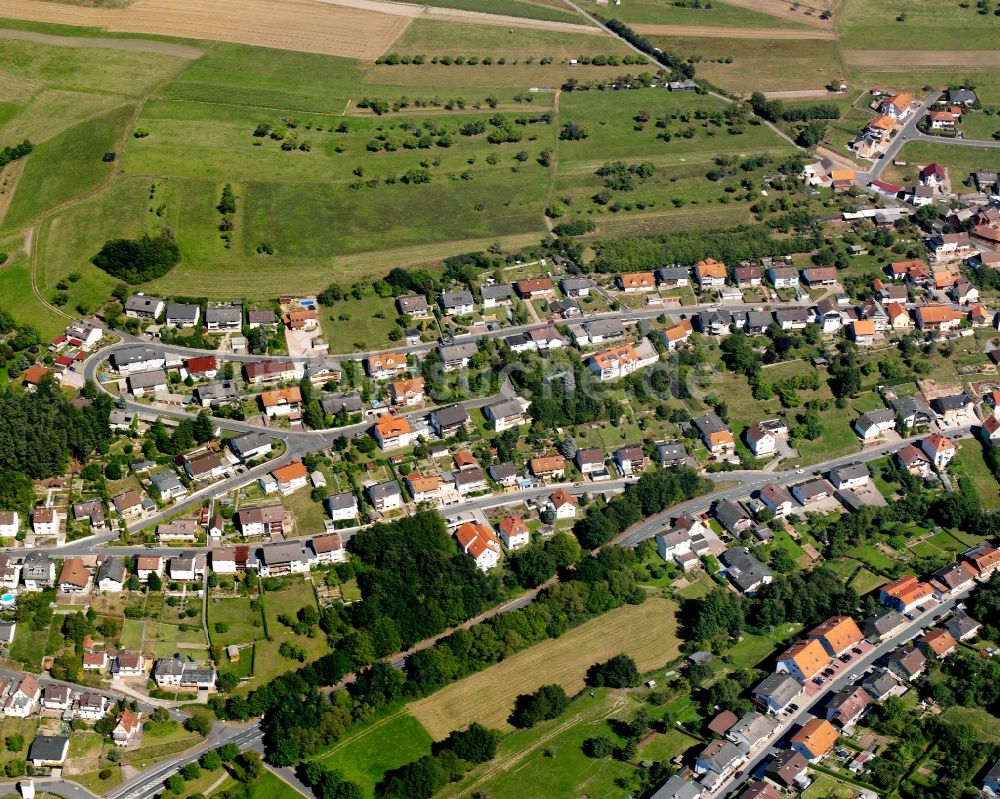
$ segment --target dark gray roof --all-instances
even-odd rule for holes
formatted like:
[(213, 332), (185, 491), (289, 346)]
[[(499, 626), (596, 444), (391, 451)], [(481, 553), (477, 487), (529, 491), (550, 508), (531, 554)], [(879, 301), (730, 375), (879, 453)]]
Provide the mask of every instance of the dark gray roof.
[(890, 409), (878, 409), (861, 414), (857, 421), (857, 425), (862, 429), (867, 429), (875, 425), (889, 422), (894, 420), (895, 416), (894, 412)]
[(30, 747), (28, 759), (49, 762), (57, 762), (62, 761), (68, 749), (69, 741), (69, 736), (38, 736), (33, 741)]
[(692, 780), (682, 778), (680, 775), (676, 774), (669, 778), (667, 782), (663, 785), (654, 793), (650, 799), (700, 799), (703, 791), (702, 786), (698, 783)]
[(183, 321), (195, 322), (198, 318), (200, 314), (200, 306), (196, 304), (184, 303), (171, 303), (167, 305), (165, 315), (167, 319), (177, 319)]
[(505, 463), (490, 465), (488, 469), (491, 478), (498, 483), (516, 476), (517, 471), (515, 465), (509, 461)]
[(442, 306), (446, 308), (459, 306), (470, 305), (474, 304), (474, 299), (472, 293), (466, 289), (458, 291), (442, 292), (439, 299)]
[(271, 445), (271, 438), (269, 434), (261, 432), (250, 431), (235, 437), (230, 440), (230, 445), (237, 453), (246, 453), (267, 446)]
[(589, 278), (581, 277), (565, 277), (560, 282), (560, 286), (564, 292), (577, 291), (589, 288), (593, 286), (592, 282)]
[(367, 486), (365, 490), (370, 499), (374, 500), (402, 494), (398, 485), (395, 480), (389, 480)]
[(666, 267), (655, 270), (655, 278), (660, 282), (674, 281), (690, 277), (690, 273), (687, 267)]
[(865, 620), (864, 624), (866, 631), (870, 630), (880, 635), (884, 634), (894, 629), (901, 624), (905, 620), (903, 615), (894, 610), (886, 608)]
[(751, 311), (747, 315), (747, 327), (751, 329), (766, 328), (770, 326), (773, 321), (772, 313), (768, 312)]
[(771, 674), (755, 687), (753, 691), (754, 695), (771, 699), (776, 705), (783, 706), (792, 701), (803, 689), (803, 685), (789, 674), (776, 672)]
[(112, 352), (111, 359), (117, 369), (122, 365), (128, 365), (158, 359), (162, 360), (163, 356), (159, 355), (154, 351), (144, 346), (134, 346)]
[(920, 398), (914, 395), (904, 395), (890, 401), (891, 408), (904, 419), (908, 419), (915, 415), (925, 417), (928, 421), (934, 417), (933, 412), (927, 403)]
[(163, 302), (162, 298), (149, 295), (139, 294), (135, 294), (126, 299), (124, 306), (124, 310), (129, 311), (148, 313), (152, 313), (156, 306)]
[(584, 323), (584, 327), (589, 337), (612, 337), (624, 335), (624, 330), (622, 321), (618, 318), (610, 319), (598, 319), (589, 321)]
[(488, 413), (488, 418), (499, 419), (515, 416), (523, 413), (522, 404), (518, 401), (514, 399), (506, 399), (486, 406), (484, 410)]
[(196, 386), (194, 390), (197, 394), (200, 401), (217, 401), (233, 399), (239, 396), (239, 392), (234, 381), (218, 381)]
[(150, 477), (151, 481), (161, 493), (172, 491), (183, 487), (182, 483), (175, 473), (166, 470), (154, 473)]
[(351, 492), (340, 492), (328, 496), (324, 501), (327, 511), (352, 509), (356, 506), (356, 497)]
[(206, 323), (233, 323), (242, 321), (242, 309), (234, 306), (221, 306), (219, 307), (211, 307), (206, 310), (205, 319)]
[(961, 393), (937, 398), (932, 403), (939, 411), (943, 412), (960, 409), (972, 403), (971, 398), (964, 392)]
[(771, 576), (771, 572), (754, 556), (744, 547), (729, 548), (721, 555), (720, 560), (727, 569), (726, 573), (729, 579), (742, 591), (752, 590), (764, 579)]
[(168, 382), (164, 370), (157, 369), (152, 371), (142, 372), (130, 375), (128, 379), (129, 386), (133, 389), (141, 388), (146, 389), (164, 385)]
[(877, 669), (863, 681), (862, 686), (876, 699), (880, 699), (888, 695), (889, 692), (899, 686), (898, 680), (887, 669)]
[(260, 309), (258, 310), (252, 310), (248, 311), (248, 322), (251, 324), (274, 324), (278, 321), (276, 315), (273, 309)]
[(462, 343), (438, 347), (442, 359), (446, 362), (457, 361), (473, 357), (478, 351), (478, 346), (473, 342)]
[(264, 545), (258, 551), (258, 557), (265, 566), (270, 566), (298, 561), (307, 561), (309, 556), (305, 546), (301, 541), (295, 541)]
[(97, 573), (97, 583), (104, 579), (110, 579), (120, 583), (124, 582), (126, 574), (126, 569), (123, 561), (117, 558), (108, 558), (100, 566)]
[(445, 428), (463, 424), (469, 420), (469, 415), (463, 405), (453, 405), (443, 408), (435, 409), (432, 413), (439, 426)]
[(714, 433), (725, 431), (729, 429), (717, 414), (711, 413), (691, 419), (693, 423), (701, 435), (706, 437)]
[(948, 89), (948, 101), (952, 103), (964, 104), (967, 103), (974, 103), (976, 100), (976, 94), (974, 91), (967, 89), (962, 88), (958, 89)]
[(512, 298), (512, 291), (509, 285), (505, 284), (498, 284), (490, 286), (483, 286), (480, 291), (483, 300), (492, 299), (494, 300)]
[(807, 322), (809, 318), (809, 313), (808, 309), (802, 308), (787, 308), (783, 309), (779, 309), (775, 311), (775, 316), (779, 322)]
[(321, 408), (326, 412), (336, 416), (342, 409), (347, 413), (357, 413), (362, 411), (363, 405), (361, 397), (359, 393), (353, 393), (349, 394), (336, 396), (322, 396), (320, 399)]
[(749, 520), (749, 515), (736, 503), (729, 500), (722, 500), (717, 502), (713, 510), (715, 516), (726, 529), (731, 532), (735, 532), (735, 528), (742, 522)]
[(422, 295), (411, 295), (397, 298), (397, 304), (401, 312), (405, 314), (414, 311), (422, 311), (428, 308), (427, 298)]
[(685, 458), (687, 454), (684, 444), (680, 442), (661, 442), (656, 445), (657, 454), (660, 460), (671, 460), (679, 458)]

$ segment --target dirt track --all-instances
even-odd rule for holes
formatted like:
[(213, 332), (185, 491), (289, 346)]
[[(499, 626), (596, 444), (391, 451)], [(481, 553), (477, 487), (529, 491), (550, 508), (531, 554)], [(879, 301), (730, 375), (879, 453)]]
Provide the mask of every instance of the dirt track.
[(926, 51), (914, 50), (910, 51), (878, 50), (844, 50), (843, 55), (844, 59), (850, 66), (861, 67), (876, 72), (894, 72), (951, 67), (974, 70), (1000, 67), (1000, 51)]
[(4, 0), (0, 13), (7, 18), (102, 28), (115, 32), (145, 33), (194, 39), (214, 40), (373, 60), (404, 32), (412, 17), (341, 6), (335, 7), (310, 0), (145, 0), (139, 0), (126, 9), (105, 9), (68, 5), (42, 0)]
[(831, 30), (812, 30), (777, 28), (749, 28), (648, 24), (635, 24), (631, 26), (636, 32), (646, 35), (669, 36), (709, 37), (738, 39), (798, 39), (835, 40), (835, 33)]

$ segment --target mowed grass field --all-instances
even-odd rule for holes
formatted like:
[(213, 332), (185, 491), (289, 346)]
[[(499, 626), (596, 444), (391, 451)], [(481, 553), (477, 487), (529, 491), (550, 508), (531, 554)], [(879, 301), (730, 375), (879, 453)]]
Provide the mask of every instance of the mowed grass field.
[[(843, 75), (843, 67), (836, 42), (817, 40), (784, 40), (756, 38), (675, 37), (652, 36), (651, 40), (660, 48), (686, 57), (697, 56), (701, 59), (696, 65), (698, 76), (730, 92), (747, 93), (762, 91), (821, 89), (830, 81)], [(732, 63), (718, 63), (719, 59), (730, 58)]]
[(907, 142), (899, 152), (896, 158), (907, 162), (907, 167), (890, 167), (886, 169), (884, 179), (893, 180), (898, 175), (914, 171), (911, 165), (936, 163), (949, 168), (950, 176), (954, 189), (958, 190), (961, 183), (974, 171), (980, 169), (995, 170), (1000, 169), (1000, 149), (920, 142)]
[[(977, 13), (974, 2), (963, 8), (959, 3), (942, 0), (909, 0), (905, 3), (893, 5), (872, 3), (867, 0), (848, 0), (839, 16), (839, 30), (841, 45), (846, 49), (869, 50), (923, 50), (928, 51), (995, 50), (1000, 34), (1000, 18), (991, 13), (984, 15)], [(905, 11), (905, 21), (896, 21), (896, 16)]]
[(433, 737), (441, 739), (454, 729), (461, 729), (474, 721), (500, 729), (510, 729), (507, 720), (517, 694), (532, 692), (543, 684), (558, 683), (571, 695), (584, 688), (584, 677), (588, 667), (621, 652), (631, 655), (643, 671), (665, 664), (679, 654), (680, 641), (677, 637), (676, 603), (661, 599), (650, 599), (640, 605), (619, 608), (577, 627), (558, 639), (537, 644), (484, 671), (461, 680), (410, 706), (411, 711)]
[(626, 0), (622, 5), (614, 7), (602, 6), (593, 0), (584, 0), (579, 4), (588, 11), (633, 24), (660, 24), (744, 28), (805, 28), (806, 26), (785, 19), (716, 0), (712, 0), (709, 8), (687, 8), (675, 6), (670, 0)]

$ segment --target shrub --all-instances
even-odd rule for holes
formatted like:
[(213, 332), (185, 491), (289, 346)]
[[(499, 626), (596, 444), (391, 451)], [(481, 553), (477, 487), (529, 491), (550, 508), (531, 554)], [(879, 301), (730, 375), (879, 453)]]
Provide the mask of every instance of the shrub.
[(163, 276), (171, 270), (180, 260), (180, 250), (175, 241), (164, 234), (154, 238), (146, 235), (139, 240), (119, 239), (107, 241), (92, 261), (96, 266), (115, 278), (133, 284), (147, 282)]

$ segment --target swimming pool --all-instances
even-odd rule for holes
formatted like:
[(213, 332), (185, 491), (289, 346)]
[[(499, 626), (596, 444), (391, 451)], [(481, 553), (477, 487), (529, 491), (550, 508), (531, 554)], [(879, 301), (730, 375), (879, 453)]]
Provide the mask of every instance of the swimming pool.
[(312, 310), (317, 306), (313, 300), (300, 300), (300, 306), (303, 308)]
[(8, 606), (14, 604), (16, 598), (14, 594), (8, 593), (4, 593), (0, 598), (0, 605)]

